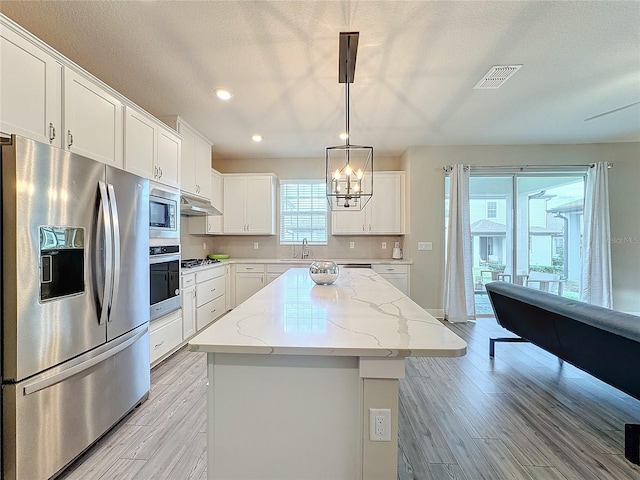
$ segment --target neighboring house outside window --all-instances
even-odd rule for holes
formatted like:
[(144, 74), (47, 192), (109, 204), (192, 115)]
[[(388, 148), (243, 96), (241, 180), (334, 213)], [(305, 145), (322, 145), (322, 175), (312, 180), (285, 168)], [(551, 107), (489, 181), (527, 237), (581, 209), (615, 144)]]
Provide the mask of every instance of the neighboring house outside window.
[(324, 181), (318, 180), (282, 180), (280, 184), (280, 245), (300, 245), (305, 237), (310, 245), (327, 245), (327, 213), (328, 207)]

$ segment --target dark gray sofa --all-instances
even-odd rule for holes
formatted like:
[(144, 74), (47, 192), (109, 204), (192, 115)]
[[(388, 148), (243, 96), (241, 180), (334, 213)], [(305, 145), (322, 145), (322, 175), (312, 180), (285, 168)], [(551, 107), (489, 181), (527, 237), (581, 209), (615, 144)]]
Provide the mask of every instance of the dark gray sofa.
[[(486, 287), (498, 323), (521, 338), (515, 339), (491, 339), (490, 354), (494, 355), (494, 341), (529, 341), (614, 387), (640, 400), (640, 317), (592, 305), (522, 286), (503, 282), (490, 282)], [(625, 457), (635, 464), (640, 464), (640, 424), (626, 424), (625, 429)]]

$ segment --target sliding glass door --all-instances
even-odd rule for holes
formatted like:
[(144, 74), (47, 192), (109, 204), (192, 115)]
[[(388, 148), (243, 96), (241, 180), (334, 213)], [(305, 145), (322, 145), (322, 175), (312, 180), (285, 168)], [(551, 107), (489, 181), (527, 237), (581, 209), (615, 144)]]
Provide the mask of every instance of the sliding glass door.
[[(580, 279), (585, 172), (544, 172), (485, 173), (489, 169), (476, 171), (472, 169), (470, 179), (470, 216), (473, 259), (472, 263), (476, 309), (477, 315), (493, 315), (484, 286), (487, 282), (499, 280), (519, 284), (572, 298), (578, 298)], [(448, 177), (445, 190), (448, 197)]]

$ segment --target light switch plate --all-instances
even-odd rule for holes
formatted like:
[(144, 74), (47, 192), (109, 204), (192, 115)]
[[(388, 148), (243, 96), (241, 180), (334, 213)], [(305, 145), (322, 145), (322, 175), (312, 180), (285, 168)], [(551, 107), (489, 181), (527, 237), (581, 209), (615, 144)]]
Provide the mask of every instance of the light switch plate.
[(354, 249), (355, 247), (355, 242), (350, 242), (349, 247), (350, 249)]
[(421, 251), (429, 251), (433, 249), (433, 247), (432, 242), (418, 242), (418, 250)]

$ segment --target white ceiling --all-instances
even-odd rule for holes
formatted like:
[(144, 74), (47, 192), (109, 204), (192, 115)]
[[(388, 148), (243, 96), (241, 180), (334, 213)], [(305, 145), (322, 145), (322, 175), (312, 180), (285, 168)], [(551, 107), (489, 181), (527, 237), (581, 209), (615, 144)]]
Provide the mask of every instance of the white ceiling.
[[(0, 10), (53, 47), (156, 116), (179, 114), (214, 142), (214, 155), (221, 157), (324, 157), (324, 147), (343, 143), (338, 137), (345, 124), (344, 85), (336, 81), (339, 31), (360, 31), (355, 81), (351, 89), (351, 144), (374, 145), (376, 155), (400, 155), (411, 145), (545, 144), (640, 141), (640, 104), (586, 122), (588, 118), (640, 101), (640, 2), (552, 1), (199, 1), (136, 1), (14, 2), (2, 0)], [(522, 68), (498, 90), (472, 89), (492, 65), (523, 64)], [(212, 94), (218, 86), (233, 91), (233, 99), (225, 104)], [(258, 145), (249, 139), (253, 133), (263, 134), (265, 141)]]

